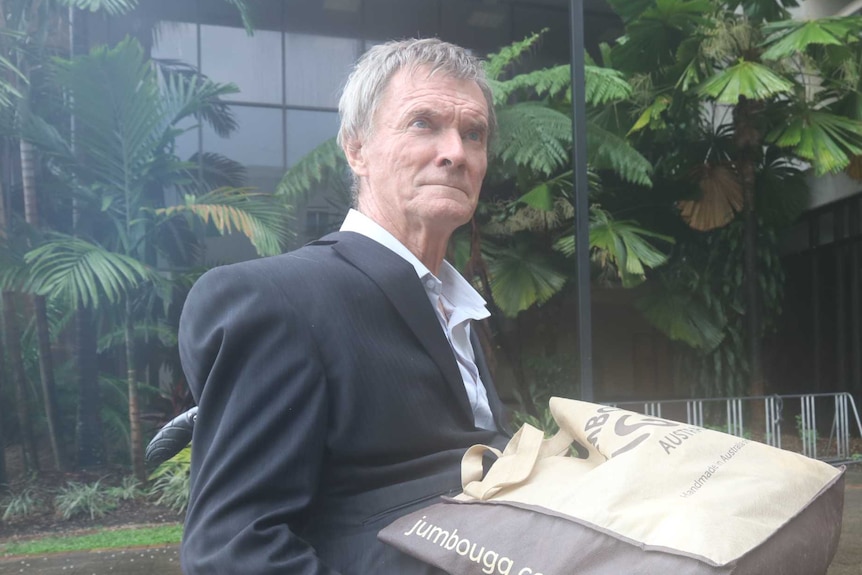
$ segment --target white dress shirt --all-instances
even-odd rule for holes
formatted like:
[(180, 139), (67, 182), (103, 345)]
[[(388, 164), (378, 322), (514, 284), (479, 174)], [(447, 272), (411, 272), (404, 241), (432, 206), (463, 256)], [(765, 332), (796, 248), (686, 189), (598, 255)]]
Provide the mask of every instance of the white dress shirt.
[(423, 286), (447, 338), (456, 360), (474, 416), (474, 424), (479, 428), (496, 429), (490, 408), (485, 387), (480, 378), (470, 340), (470, 321), (483, 319), (489, 316), (485, 301), (473, 287), (447, 262), (443, 261), (437, 277), (411, 252), (396, 238), (376, 222), (358, 211), (351, 209), (339, 230), (358, 233), (375, 241), (394, 252), (413, 266)]

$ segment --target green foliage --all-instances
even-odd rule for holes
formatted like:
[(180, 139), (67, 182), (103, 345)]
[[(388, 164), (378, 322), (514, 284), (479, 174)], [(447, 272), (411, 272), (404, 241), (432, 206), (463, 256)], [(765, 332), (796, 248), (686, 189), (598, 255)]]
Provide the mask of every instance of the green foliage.
[(61, 4), (83, 10), (94, 12), (104, 11), (110, 15), (120, 15), (128, 13), (138, 5), (138, 0), (58, 0)]
[(9, 493), (0, 504), (3, 510), (2, 519), (5, 522), (11, 522), (18, 518), (28, 517), (42, 511), (45, 506), (45, 501), (37, 489), (31, 485), (26, 485), (19, 490), (14, 490)]
[(652, 166), (649, 161), (628, 143), (624, 137), (596, 124), (592, 124), (588, 126), (587, 137), (588, 156), (592, 159), (591, 163), (594, 168), (612, 171), (619, 175), (624, 181), (643, 186), (652, 186), (651, 180)]
[(187, 446), (170, 459), (162, 463), (150, 476), (154, 483), (150, 491), (151, 496), (157, 497), (156, 503), (166, 505), (180, 514), (188, 505), (189, 496), (190, 476), (191, 448)]
[(133, 476), (127, 476), (122, 478), (120, 485), (109, 487), (108, 492), (111, 497), (115, 497), (119, 501), (125, 501), (134, 500), (144, 496), (145, 492), (142, 487), (141, 483)]
[(764, 26), (763, 30), (767, 37), (763, 44), (769, 48), (760, 56), (765, 60), (775, 60), (783, 58), (794, 57), (806, 51), (812, 46), (841, 46), (857, 41), (862, 28), (862, 17), (856, 16), (838, 16), (811, 20), (788, 20), (770, 23)]
[(64, 519), (69, 519), (76, 516), (83, 515), (88, 516), (92, 519), (103, 516), (110, 511), (116, 508), (118, 503), (118, 497), (111, 489), (102, 485), (100, 480), (89, 484), (70, 482), (60, 488), (54, 499), (54, 506), (58, 515)]
[(812, 428), (808, 428), (804, 425), (802, 415), (795, 415), (795, 422), (797, 433), (800, 439), (804, 444), (817, 442), (818, 437), (817, 430)]
[(841, 171), (849, 165), (851, 156), (862, 154), (862, 122), (827, 112), (804, 108), (800, 112), (789, 114), (784, 123), (774, 128), (767, 136), (767, 141), (783, 148), (790, 148), (799, 157), (812, 163), (817, 175)]
[(570, 119), (567, 115), (540, 102), (522, 102), (500, 109), (497, 116), (499, 128), (496, 137), (492, 143), (491, 155), (505, 163), (511, 163), (518, 167), (543, 176), (549, 176), (566, 166), (570, 160), (569, 155), (572, 135)]
[(547, 29), (544, 29), (527, 37), (522, 41), (513, 43), (500, 49), (498, 52), (488, 55), (485, 61), (484, 67), (487, 77), (492, 80), (498, 80), (509, 67), (518, 62), (521, 57), (535, 46)]
[(764, 65), (749, 61), (741, 61), (735, 65), (721, 71), (702, 84), (698, 90), (699, 94), (713, 99), (720, 104), (734, 105), (739, 103), (741, 97), (754, 100), (766, 100), (790, 93), (794, 90), (794, 85)]
[(503, 313), (512, 317), (536, 303), (542, 304), (559, 291), (566, 282), (566, 277), (553, 262), (553, 255), (535, 249), (534, 240), (523, 233), (513, 237), (505, 249), (496, 249), (490, 245), (485, 249), (489, 255), (488, 265), (492, 292), (494, 300)]
[(285, 174), (276, 189), (276, 196), (288, 206), (296, 206), (306, 201), (313, 191), (325, 188), (335, 193), (341, 200), (341, 205), (335, 207), (346, 214), (348, 208), (350, 204), (350, 189), (351, 185), (350, 170), (343, 152), (335, 138), (331, 138), (311, 151), (302, 158), (289, 170)]
[[(657, 240), (670, 244), (674, 243), (673, 238), (645, 230), (632, 221), (614, 220), (607, 211), (593, 205), (591, 209), (590, 228), (590, 240), (591, 258), (604, 271), (603, 275), (621, 281), (624, 287), (633, 287), (645, 280), (646, 268), (656, 268), (667, 262), (667, 255), (654, 247), (649, 240)], [(575, 239), (573, 234), (566, 234), (555, 243), (555, 249), (572, 258), (575, 253)]]
[(290, 236), (287, 214), (282, 210), (274, 210), (271, 202), (254, 200), (270, 198), (268, 194), (257, 193), (245, 188), (221, 188), (197, 196), (187, 195), (184, 203), (156, 210), (155, 214), (170, 217), (177, 214), (187, 214), (194, 215), (205, 223), (212, 223), (221, 235), (225, 235), (238, 232), (247, 237), (260, 255), (278, 255)]
[(73, 302), (79, 302), (86, 307), (99, 307), (105, 299), (109, 305), (118, 303), (122, 296), (146, 281), (156, 279), (154, 271), (135, 258), (105, 249), (98, 245), (75, 237), (52, 233), (49, 240), (38, 246), (25, 255), (25, 261), (30, 267), (28, 290), (41, 295)]

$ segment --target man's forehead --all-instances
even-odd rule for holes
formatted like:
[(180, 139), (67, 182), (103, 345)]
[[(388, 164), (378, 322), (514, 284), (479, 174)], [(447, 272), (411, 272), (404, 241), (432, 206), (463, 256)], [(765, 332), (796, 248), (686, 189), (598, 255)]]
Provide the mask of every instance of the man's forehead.
[(394, 74), (386, 87), (384, 97), (390, 104), (397, 103), (403, 108), (413, 108), (427, 106), (437, 103), (467, 104), (469, 108), (473, 108), (487, 118), (488, 114), (488, 103), (479, 85), (475, 80), (462, 78), (444, 72), (431, 70), (428, 66), (413, 68), (403, 68)]

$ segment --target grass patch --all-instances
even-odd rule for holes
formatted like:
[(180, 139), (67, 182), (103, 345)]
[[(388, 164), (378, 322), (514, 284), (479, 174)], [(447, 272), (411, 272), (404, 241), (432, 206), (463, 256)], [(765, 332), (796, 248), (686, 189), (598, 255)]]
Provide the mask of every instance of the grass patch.
[(182, 524), (169, 524), (164, 526), (112, 529), (101, 529), (91, 533), (58, 537), (47, 537), (25, 541), (20, 541), (0, 543), (0, 556), (33, 555), (38, 555), (62, 552), (81, 551), (100, 549), (154, 546), (179, 543), (182, 535)]

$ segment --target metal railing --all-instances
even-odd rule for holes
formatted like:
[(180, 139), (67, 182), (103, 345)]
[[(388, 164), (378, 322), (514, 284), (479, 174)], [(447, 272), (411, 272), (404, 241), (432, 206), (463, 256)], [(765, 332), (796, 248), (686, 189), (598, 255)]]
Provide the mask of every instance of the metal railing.
[[(852, 451), (853, 424), (855, 420), (857, 437), (862, 437), (862, 423), (852, 395), (848, 393), (822, 393), (818, 394), (779, 395), (762, 396), (613, 402), (608, 405), (693, 425), (721, 430), (733, 435), (752, 438), (772, 446), (798, 451), (809, 457), (834, 463), (851, 460), (861, 455)], [(793, 414), (795, 421), (792, 430), (781, 433), (786, 414)], [(828, 441), (823, 438), (824, 426), (818, 427), (818, 414), (822, 423), (831, 419)], [(798, 413), (795, 408), (798, 401)]]

